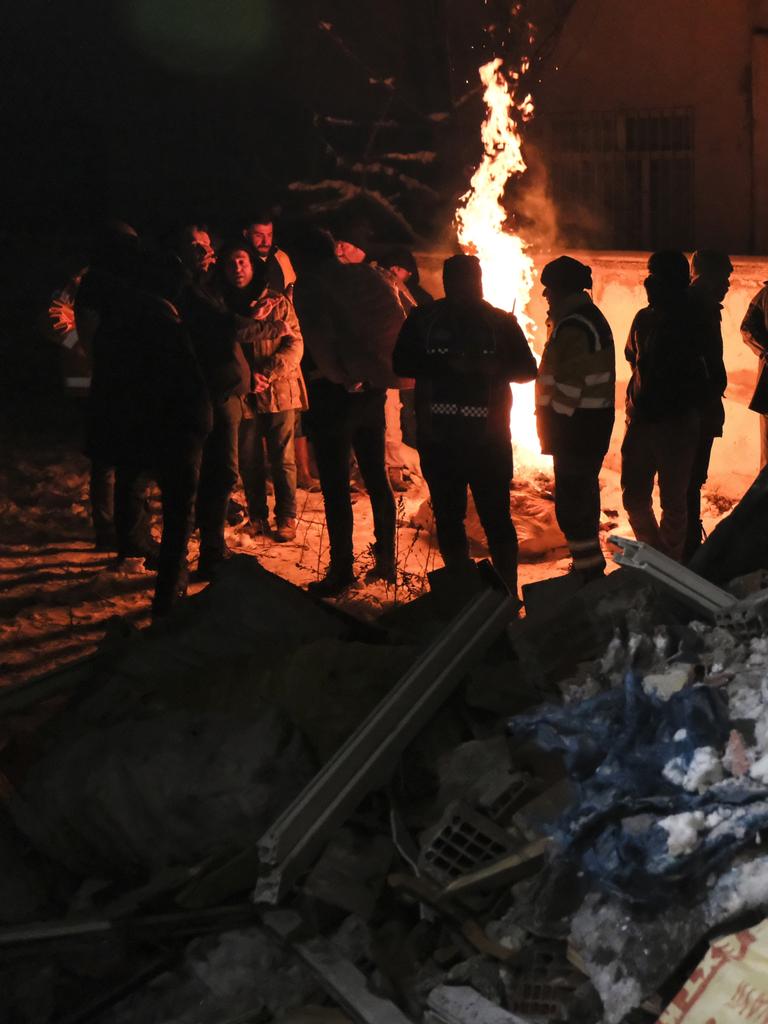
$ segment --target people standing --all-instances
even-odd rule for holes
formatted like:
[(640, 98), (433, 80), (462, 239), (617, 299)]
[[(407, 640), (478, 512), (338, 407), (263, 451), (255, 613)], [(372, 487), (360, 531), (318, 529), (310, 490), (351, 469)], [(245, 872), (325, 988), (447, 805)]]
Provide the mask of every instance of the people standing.
[(703, 358), (706, 377), (699, 407), (700, 417), (700, 432), (688, 490), (686, 538), (683, 551), (683, 561), (687, 563), (702, 543), (703, 529), (701, 518), (701, 490), (707, 478), (714, 439), (722, 436), (725, 418), (723, 399), (727, 385), (727, 375), (723, 356), (722, 315), (723, 301), (729, 289), (733, 266), (727, 254), (714, 250), (698, 250), (692, 256), (692, 279), (688, 293), (695, 325), (695, 339)]
[[(700, 434), (702, 396), (709, 394), (705, 359), (696, 338), (697, 326), (688, 293), (690, 270), (684, 253), (665, 249), (652, 255), (648, 262), (649, 273), (644, 282), (649, 304), (637, 313), (632, 323), (625, 351), (632, 373), (626, 393), (627, 428), (622, 446), (622, 492), (624, 505), (637, 540), (647, 543), (676, 561), (682, 561), (687, 532), (688, 495)], [(654, 479), (658, 474), (661, 520), (657, 520), (652, 503)]]
[(240, 469), (247, 501), (249, 520), (246, 531), (253, 535), (270, 536), (264, 442), (267, 449), (275, 492), (275, 539), (281, 543), (294, 540), (296, 532), (296, 462), (294, 452), (294, 427), (296, 415), (307, 408), (307, 393), (300, 366), (303, 350), (303, 339), (292, 303), (282, 294), (267, 287), (267, 268), (251, 249), (238, 242), (220, 252), (219, 292), (227, 309), (234, 315), (237, 327), (237, 342), (241, 345), (250, 369), (251, 383), (246, 401), (246, 414), (240, 426), (239, 441)]
[(387, 388), (400, 385), (392, 370), (392, 351), (405, 315), (392, 289), (375, 269), (363, 263), (346, 265), (337, 260), (332, 236), (318, 230), (308, 230), (292, 252), (298, 275), (294, 295), (306, 348), (305, 369), (309, 393), (309, 415), (324, 502), (330, 545), (330, 563), (325, 577), (309, 585), (308, 589), (319, 596), (337, 596), (354, 583), (353, 518), (349, 489), (349, 463), (353, 451), (373, 508), (375, 562), (369, 577), (393, 583), (395, 579), (395, 502), (386, 472), (384, 403)]
[(546, 264), (540, 278), (548, 305), (548, 336), (540, 363), (535, 396), (537, 426), (542, 452), (553, 456), (556, 518), (569, 546), (572, 558), (572, 569), (586, 580), (603, 574), (606, 565), (599, 541), (600, 502), (599, 474), (609, 445), (614, 421), (615, 356), (612, 332), (604, 316), (591, 299), (592, 275), (590, 267), (568, 256), (562, 256)]
[(238, 430), (242, 417), (243, 397), (249, 390), (250, 371), (241, 348), (236, 339), (236, 320), (224, 307), (214, 288), (215, 256), (209, 233), (201, 225), (190, 225), (181, 232), (175, 247), (187, 271), (187, 282), (177, 302), (207, 385), (212, 407), (212, 427), (203, 448), (196, 505), (196, 519), (200, 532), (200, 551), (197, 573), (199, 579), (212, 580), (230, 553), (225, 541), (225, 530), (230, 497), (238, 478)]
[[(368, 258), (370, 245), (367, 232), (360, 225), (347, 225), (337, 228), (336, 247), (336, 256), (343, 265), (368, 265), (374, 268), (394, 292), (405, 316), (418, 304), (403, 280), (403, 276)], [(403, 438), (401, 419), (402, 400), (401, 389), (388, 388), (385, 402), (386, 438), (386, 462), (391, 487), (397, 492), (405, 492), (408, 488), (404, 475), (405, 463), (402, 450)]]
[(156, 565), (157, 547), (150, 534), (145, 481), (124, 470), (131, 453), (131, 440), (141, 403), (142, 381), (133, 354), (139, 342), (135, 304), (141, 264), (139, 238), (134, 228), (122, 222), (109, 222), (99, 233), (89, 265), (75, 297), (75, 317), (79, 337), (91, 362), (92, 372), (88, 406), (86, 450), (92, 465), (91, 480), (92, 514), (97, 527), (97, 543), (103, 526), (105, 531), (104, 546), (113, 546), (108, 531), (112, 489), (110, 471), (114, 467), (114, 500), (113, 519), (118, 565), (128, 558), (144, 558), (151, 569)]
[(445, 261), (443, 272), (445, 298), (411, 312), (400, 333), (393, 355), (393, 368), (397, 375), (415, 378), (418, 451), (433, 505), (439, 549), (447, 568), (465, 563), (470, 559), (465, 524), (468, 486), (487, 538), (493, 564), (513, 595), (517, 595), (517, 535), (510, 513), (510, 487), (513, 471), (510, 419), (512, 397), (510, 383), (532, 381), (536, 375), (536, 362), (515, 317), (483, 301), (481, 265), (475, 256), (457, 255)]
[(768, 280), (752, 299), (741, 324), (741, 332), (743, 340), (758, 357), (759, 361), (758, 374), (754, 393), (749, 405), (750, 409), (759, 414), (760, 450), (760, 470), (768, 464)]

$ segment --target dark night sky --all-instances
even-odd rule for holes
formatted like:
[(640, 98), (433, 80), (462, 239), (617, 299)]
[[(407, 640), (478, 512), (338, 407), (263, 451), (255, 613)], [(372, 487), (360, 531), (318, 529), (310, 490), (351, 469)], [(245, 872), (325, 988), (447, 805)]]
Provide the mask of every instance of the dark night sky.
[(433, 19), (441, 4), (400, 4), (265, 0), (27, 0), (6, 11), (5, 31), (0, 42), (3, 83), (0, 103), (7, 180), (5, 225), (36, 230), (47, 226), (51, 216), (68, 225), (110, 214), (143, 220), (219, 211), (279, 194), (283, 184), (295, 177), (322, 177), (328, 168), (323, 142), (311, 125), (314, 112), (356, 117), (370, 116), (385, 100), (384, 89), (369, 84), (365, 70), (343, 54), (317, 23), (330, 17), (353, 51), (377, 72), (398, 75), (395, 115), (419, 129), (420, 115), (447, 104), (446, 72), (436, 51), (430, 53)]
[[(361, 156), (368, 130), (315, 129), (312, 116), (330, 114), (369, 122), (387, 103), (387, 89), (369, 81), (369, 75), (394, 75), (398, 86), (387, 114), (401, 125), (397, 134), (376, 140), (387, 149), (430, 148), (440, 143), (428, 114), (450, 108), (452, 96), (492, 48), (477, 12), (493, 9), (474, 0), (209, 0), (26, 0), (6, 9), (0, 48), (0, 110), (6, 178), (4, 227), (33, 233), (81, 227), (107, 216), (119, 216), (147, 226), (189, 217), (225, 218), (242, 213), (259, 199), (280, 199), (287, 181), (339, 176), (325, 144), (329, 141), (352, 160)], [(318, 26), (330, 21), (336, 38)], [(341, 38), (354, 56), (341, 50)], [(472, 116), (479, 123), (480, 106)]]

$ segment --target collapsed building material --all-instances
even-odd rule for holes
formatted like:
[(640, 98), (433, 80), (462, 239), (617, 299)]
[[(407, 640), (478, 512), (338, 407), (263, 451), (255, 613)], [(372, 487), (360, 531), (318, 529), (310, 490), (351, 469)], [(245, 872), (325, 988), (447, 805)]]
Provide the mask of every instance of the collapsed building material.
[(505, 1024), (528, 1024), (523, 1018), (496, 1005), (471, 988), (464, 986), (449, 986), (443, 985), (436, 988), (429, 994), (428, 1005), (432, 1013), (432, 1019), (443, 1024)]
[(694, 555), (689, 564), (691, 570), (716, 584), (724, 585), (733, 579), (759, 569), (768, 569), (768, 466), (759, 474), (730, 514), (720, 521), (705, 542)]
[(461, 801), (455, 801), (447, 807), (441, 820), (423, 837), (419, 865), (422, 871), (437, 880), (446, 883), (498, 860), (521, 842), (521, 836), (503, 829)]
[(491, 580), (492, 584), (471, 600), (441, 635), (418, 659), (393, 690), (316, 776), (293, 803), (264, 834), (258, 844), (259, 857), (270, 871), (257, 882), (254, 898), (260, 902), (277, 902), (302, 871), (306, 869), (335, 828), (345, 820), (366, 794), (386, 782), (403, 750), (418, 734), (458, 684), (467, 668), (490, 644), (503, 629), (513, 611), (514, 600), (499, 581)]
[(539, 838), (526, 844), (520, 849), (485, 866), (455, 879), (446, 886), (442, 893), (447, 897), (457, 896), (477, 890), (495, 889), (519, 881), (538, 870), (543, 864), (547, 852), (552, 845), (552, 840), (547, 838)]
[(768, 919), (755, 926), (722, 938), (712, 943), (708, 952), (688, 981), (659, 1018), (659, 1024), (694, 1024), (695, 1020), (725, 1020), (737, 1017), (749, 1020), (764, 1021), (768, 1015)]
[(367, 986), (365, 976), (356, 966), (336, 952), (332, 944), (320, 939), (315, 939), (298, 943), (292, 947), (301, 960), (313, 973), (322, 986), (340, 1007), (361, 1024), (411, 1024), (408, 1018), (390, 1001), (373, 994)]
[(468, 917), (437, 887), (427, 879), (404, 874), (393, 874), (387, 879), (390, 887), (419, 901), (427, 907), (438, 912), (457, 934), (479, 953), (503, 962), (511, 962), (517, 958), (517, 951), (490, 937), (476, 920)]
[(613, 535), (609, 539), (610, 543), (621, 550), (613, 558), (621, 565), (641, 570), (671, 589), (687, 604), (700, 613), (712, 618), (736, 604), (734, 596), (645, 543)]

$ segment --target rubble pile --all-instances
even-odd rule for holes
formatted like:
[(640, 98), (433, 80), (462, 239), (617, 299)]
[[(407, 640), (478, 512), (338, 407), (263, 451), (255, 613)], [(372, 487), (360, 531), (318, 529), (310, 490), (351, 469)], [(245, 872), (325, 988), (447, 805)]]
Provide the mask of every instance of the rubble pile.
[(363, 626), (241, 558), (176, 620), (114, 645), (88, 672), (61, 674), (67, 699), (26, 753), (11, 743), (0, 825), (1, 892), (18, 893), (0, 906), (0, 982), (17, 1021), (185, 1022), (244, 1021), (482, 1024), (627, 1024), (658, 1019), (715, 937), (759, 923), (768, 913), (768, 855), (760, 841), (768, 823), (768, 595), (761, 572), (735, 581), (725, 590), (650, 557), (636, 550), (630, 567), (580, 587), (570, 577), (530, 586), (523, 620), (488, 567), (432, 574), (430, 593)]

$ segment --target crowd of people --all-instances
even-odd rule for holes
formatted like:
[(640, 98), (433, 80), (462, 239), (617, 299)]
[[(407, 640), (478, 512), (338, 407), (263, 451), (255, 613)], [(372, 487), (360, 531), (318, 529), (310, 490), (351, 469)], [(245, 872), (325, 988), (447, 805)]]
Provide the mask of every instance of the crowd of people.
[[(416, 447), (434, 511), (438, 546), (446, 566), (460, 566), (470, 559), (464, 520), (470, 488), (494, 566), (512, 593), (517, 594), (518, 539), (510, 510), (512, 456), (510, 383), (535, 381), (536, 416), (542, 451), (553, 456), (555, 512), (572, 554), (572, 569), (588, 581), (606, 569), (599, 538), (601, 467), (609, 445), (615, 416), (615, 350), (610, 326), (592, 299), (592, 269), (567, 255), (548, 262), (539, 278), (548, 304), (547, 339), (538, 367), (517, 319), (484, 301), (480, 262), (473, 255), (452, 255), (443, 266), (444, 299), (434, 300), (421, 286), (413, 254), (395, 246), (371, 261), (367, 236), (352, 226), (334, 233), (310, 225), (295, 234), (287, 254), (275, 244), (271, 212), (259, 212), (231, 238), (215, 245), (205, 225), (188, 224), (159, 245), (147, 246), (127, 224), (113, 223), (102, 229), (86, 269), (54, 298), (48, 325), (69, 358), (69, 386), (87, 396), (87, 453), (91, 461), (90, 501), (97, 546), (124, 559), (138, 556), (158, 572), (152, 614), (165, 615), (186, 592), (188, 542), (194, 528), (200, 530), (199, 579), (212, 580), (228, 556), (224, 526), (246, 516), (240, 528), (282, 544), (296, 537), (296, 487), (322, 490), (330, 549), (328, 571), (308, 588), (321, 597), (337, 596), (355, 582), (350, 467), (354, 459), (372, 507), (375, 537), (372, 579), (396, 580), (394, 489), (407, 487), (402, 434)], [(666, 249), (651, 256), (645, 281), (648, 303), (634, 318), (624, 353), (632, 370), (627, 392), (621, 482), (625, 509), (636, 538), (685, 563), (702, 541), (700, 498), (714, 439), (723, 432), (726, 379), (720, 314), (733, 267), (725, 253), (695, 252), (691, 266), (683, 253)], [(750, 306), (741, 329), (763, 366), (752, 408), (761, 413), (764, 463), (768, 457), (768, 288)], [(163, 522), (160, 546), (152, 541), (145, 493), (150, 478), (160, 489)], [(248, 506), (242, 511), (230, 499), (240, 477)], [(268, 476), (274, 487), (274, 524), (268, 513)], [(657, 477), (662, 517), (657, 521), (652, 500)]]

